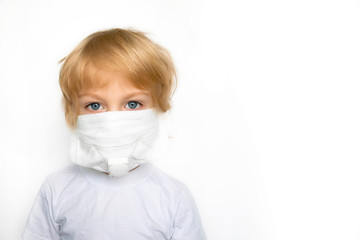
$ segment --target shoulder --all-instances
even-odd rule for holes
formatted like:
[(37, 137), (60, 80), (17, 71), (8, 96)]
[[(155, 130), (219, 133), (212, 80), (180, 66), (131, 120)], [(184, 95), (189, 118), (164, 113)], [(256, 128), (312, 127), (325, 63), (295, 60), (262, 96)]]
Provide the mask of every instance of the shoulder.
[(156, 199), (156, 202), (160, 203), (164, 206), (168, 206), (169, 210), (171, 213), (171, 219), (173, 219), (181, 203), (188, 204), (183, 201), (189, 198), (192, 198), (187, 185), (178, 179), (169, 175), (158, 168), (152, 165), (153, 171), (149, 176), (146, 181), (146, 185), (142, 185), (148, 191), (147, 198), (148, 200), (152, 198)]
[(47, 179), (48, 181), (55, 182), (67, 182), (72, 180), (73, 179), (78, 177), (80, 172), (78, 166), (74, 164), (72, 164), (58, 171), (48, 174)]
[(48, 174), (43, 184), (42, 189), (41, 187), (42, 192), (51, 192), (52, 195), (57, 195), (61, 194), (64, 190), (69, 188), (71, 186), (81, 181), (80, 173), (79, 171), (79, 167), (76, 165), (72, 164), (58, 171)]
[(153, 165), (152, 164), (153, 171), (150, 177), (152, 181), (156, 183), (163, 188), (178, 192), (182, 192), (188, 187), (184, 183), (176, 178), (175, 178), (164, 172), (157, 167)]
[(152, 194), (155, 195), (161, 196), (162, 199), (166, 199), (170, 203), (171, 202), (175, 207), (180, 200), (182, 196), (189, 190), (185, 183), (178, 179), (169, 175), (161, 170), (157, 166), (152, 165), (152, 172), (147, 179), (147, 189), (152, 189)]

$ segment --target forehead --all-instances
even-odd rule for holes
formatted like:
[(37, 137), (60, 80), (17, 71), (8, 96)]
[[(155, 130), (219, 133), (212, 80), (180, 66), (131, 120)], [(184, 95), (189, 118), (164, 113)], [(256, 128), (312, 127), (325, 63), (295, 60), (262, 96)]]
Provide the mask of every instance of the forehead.
[(103, 88), (109, 85), (118, 85), (125, 90), (128, 89), (137, 89), (143, 91), (147, 90), (131, 78), (130, 74), (125, 71), (121, 71), (108, 68), (103, 68), (92, 65), (87, 65), (84, 70), (83, 75), (83, 86), (80, 92), (99, 89)]

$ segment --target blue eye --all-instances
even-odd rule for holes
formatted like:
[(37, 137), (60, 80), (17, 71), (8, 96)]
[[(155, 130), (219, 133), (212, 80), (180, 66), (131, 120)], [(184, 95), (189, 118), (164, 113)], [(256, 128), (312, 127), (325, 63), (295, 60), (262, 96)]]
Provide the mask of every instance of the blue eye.
[(91, 110), (99, 110), (101, 107), (102, 106), (98, 103), (92, 103), (87, 106), (90, 107)]
[(139, 103), (135, 101), (131, 101), (127, 103), (126, 107), (130, 109), (135, 109), (139, 107), (140, 103)]

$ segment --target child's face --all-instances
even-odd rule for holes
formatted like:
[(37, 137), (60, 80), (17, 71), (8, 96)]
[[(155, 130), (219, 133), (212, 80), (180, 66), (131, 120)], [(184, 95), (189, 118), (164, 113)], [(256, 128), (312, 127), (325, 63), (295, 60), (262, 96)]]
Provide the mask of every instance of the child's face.
[(118, 73), (105, 71), (97, 71), (94, 77), (96, 81), (109, 80), (107, 84), (100, 88), (91, 89), (80, 94), (79, 99), (79, 115), (98, 113), (108, 111), (128, 111), (148, 109), (153, 107), (151, 98), (147, 92), (139, 89), (134, 86), (129, 79), (123, 76)]

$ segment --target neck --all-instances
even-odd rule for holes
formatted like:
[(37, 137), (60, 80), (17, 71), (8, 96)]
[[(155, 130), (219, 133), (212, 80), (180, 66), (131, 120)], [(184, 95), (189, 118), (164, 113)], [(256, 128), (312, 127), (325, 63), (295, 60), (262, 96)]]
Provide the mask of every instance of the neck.
[[(130, 172), (138, 168), (140, 165), (134, 168), (129, 171)], [(103, 172), (104, 174), (109, 175), (109, 173), (105, 172)]]

